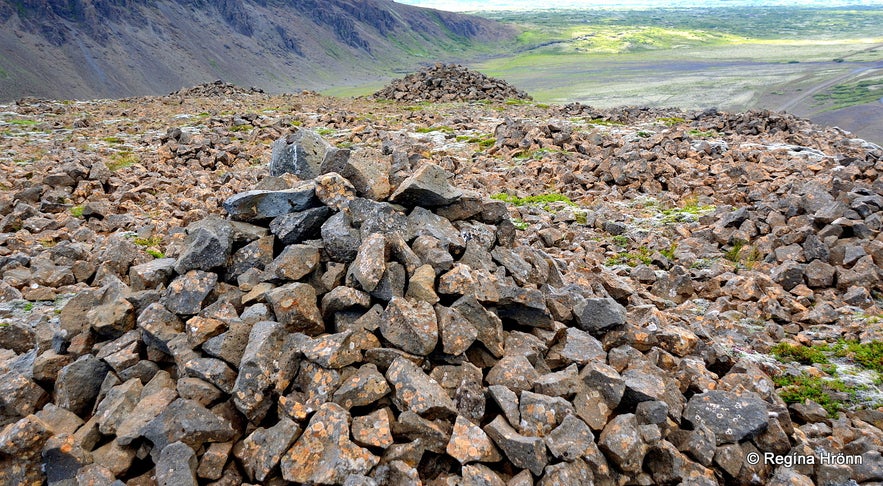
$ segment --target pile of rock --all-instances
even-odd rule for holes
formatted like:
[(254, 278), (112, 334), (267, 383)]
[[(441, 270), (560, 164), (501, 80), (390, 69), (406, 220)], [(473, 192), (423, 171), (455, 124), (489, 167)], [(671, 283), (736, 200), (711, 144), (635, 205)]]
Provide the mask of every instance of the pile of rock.
[(528, 94), (514, 87), (505, 81), (488, 77), (481, 73), (470, 70), (460, 65), (438, 63), (433, 66), (393, 81), (387, 86), (374, 94), (374, 98), (413, 102), (440, 102), (488, 100), (501, 102), (510, 99), (532, 100)]
[(237, 95), (244, 95), (263, 94), (264, 90), (254, 87), (245, 88), (220, 80), (209, 83), (205, 83), (188, 88), (183, 88), (177, 91), (171, 93), (167, 96), (196, 97), (227, 97)]
[[(223, 204), (231, 219), (212, 217), (192, 223), (167, 258), (102, 265), (101, 288), (77, 294), (61, 311), (59, 329), (46, 322), (32, 330), (17, 324), (0, 329), (4, 349), (18, 341), (0, 374), (0, 444), (0, 483), (30, 482), (111, 484), (115, 477), (142, 485), (153, 475), (159, 484), (225, 484), (291, 482), (322, 484), (570, 484), (673, 483), (716, 484), (720, 480), (746, 484), (772, 477), (773, 466), (745, 460), (753, 453), (792, 451), (794, 426), (770, 379), (750, 361), (734, 362), (725, 350), (666, 318), (653, 305), (633, 306), (621, 287), (567, 285), (560, 271), (566, 265), (541, 250), (515, 244), (515, 230), (504, 204), (452, 186), (440, 166), (386, 153), (341, 150), (304, 128), (275, 143), (269, 176), (254, 190), (234, 195)], [(780, 481), (809, 480), (802, 472), (779, 468)]]

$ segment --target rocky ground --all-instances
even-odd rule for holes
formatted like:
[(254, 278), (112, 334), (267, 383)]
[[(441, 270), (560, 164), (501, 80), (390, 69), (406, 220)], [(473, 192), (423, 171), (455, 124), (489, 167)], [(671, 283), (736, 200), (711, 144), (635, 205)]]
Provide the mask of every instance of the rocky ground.
[[(276, 97), (224, 85), (208, 85), (162, 97), (74, 102), (27, 99), (0, 109), (0, 483), (7, 484), (309, 484), (883, 484), (883, 436), (881, 266), (883, 262), (883, 149), (846, 134), (779, 113), (727, 113), (541, 105), (507, 96), (502, 101), (432, 102), (332, 99), (309, 93)], [(844, 464), (821, 463), (825, 453), (843, 454)], [(766, 453), (782, 459), (779, 465), (752, 458)]]

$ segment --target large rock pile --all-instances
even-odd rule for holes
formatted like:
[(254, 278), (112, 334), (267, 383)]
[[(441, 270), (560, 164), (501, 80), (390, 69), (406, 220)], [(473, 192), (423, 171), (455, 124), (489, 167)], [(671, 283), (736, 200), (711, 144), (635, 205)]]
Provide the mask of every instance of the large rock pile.
[(375, 98), (414, 102), (440, 102), (488, 100), (501, 102), (510, 99), (519, 99), (528, 100), (532, 99), (528, 94), (515, 88), (505, 81), (488, 77), (481, 73), (470, 70), (460, 65), (438, 63), (433, 66), (418, 72), (410, 74), (401, 79), (397, 79), (373, 95)]
[(254, 87), (245, 88), (220, 80), (209, 83), (205, 83), (187, 88), (183, 88), (177, 91), (170, 93), (169, 96), (198, 97), (226, 97), (236, 95), (242, 95), (263, 94), (264, 90)]
[[(770, 379), (750, 361), (734, 362), (725, 350), (666, 318), (653, 306), (633, 306), (622, 287), (568, 285), (560, 272), (565, 265), (542, 250), (515, 244), (515, 230), (504, 204), (452, 186), (440, 166), (368, 150), (340, 151), (312, 132), (303, 129), (275, 143), (269, 176), (254, 189), (225, 200), (229, 219), (211, 217), (191, 224), (169, 258), (102, 266), (101, 288), (78, 294), (61, 312), (59, 328), (11, 326), (0, 333), (6, 348), (17, 341), (35, 343), (12, 352), (0, 379), (0, 474), (2, 483), (109, 484), (117, 477), (141, 485), (154, 475), (158, 484), (225, 484), (290, 482), (317, 484), (574, 484), (751, 483), (772, 477), (774, 467), (745, 460), (751, 453), (790, 453), (795, 428)], [(809, 480), (813, 472), (776, 470), (780, 481)]]

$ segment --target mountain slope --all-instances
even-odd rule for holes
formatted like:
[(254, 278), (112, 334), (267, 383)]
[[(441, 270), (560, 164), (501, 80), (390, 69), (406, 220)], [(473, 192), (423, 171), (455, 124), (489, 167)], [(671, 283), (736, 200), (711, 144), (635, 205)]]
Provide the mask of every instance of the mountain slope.
[(403, 5), (387, 0), (159, 0), (0, 0), (0, 101), (25, 96), (64, 98), (117, 97), (161, 93), (219, 78), (241, 85), (254, 85), (273, 92), (319, 88), (390, 77), (394, 71), (411, 69), (420, 62), (450, 59), (474, 54), (492, 44), (512, 39), (513, 31), (500, 24), (479, 18)]

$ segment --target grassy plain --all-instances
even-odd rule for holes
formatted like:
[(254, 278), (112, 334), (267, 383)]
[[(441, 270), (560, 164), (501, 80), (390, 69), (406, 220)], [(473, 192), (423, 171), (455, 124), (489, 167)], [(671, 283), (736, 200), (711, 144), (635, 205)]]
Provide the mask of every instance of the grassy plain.
[(810, 96), (806, 101), (785, 107), (795, 98), (804, 99), (803, 92), (834, 78), (857, 71), (883, 69), (883, 8), (839, 9), (777, 8), (762, 8), (546, 11), (483, 14), (504, 22), (514, 22), (523, 29), (515, 55), (506, 55), (476, 63), (473, 67), (509, 81), (532, 94), (538, 101), (555, 102), (578, 101), (601, 107), (627, 105), (678, 106), (686, 109), (716, 107), (730, 111), (752, 108), (790, 109), (805, 116), (826, 102), (824, 98)]
[[(601, 108), (638, 105), (692, 109), (716, 108), (727, 111), (762, 109), (785, 111), (832, 125), (838, 125), (874, 142), (883, 143), (883, 15), (883, 6), (850, 8), (756, 7), (670, 9), (605, 9), (475, 12), (479, 15), (515, 25), (521, 31), (514, 43), (467, 66), (508, 81), (531, 94), (540, 103), (580, 102)], [(381, 87), (377, 84), (333, 89), (325, 93), (344, 97), (369, 94)]]

